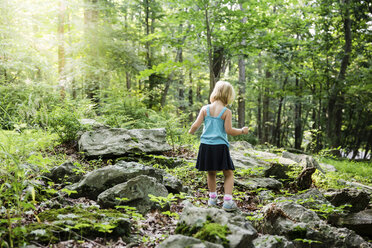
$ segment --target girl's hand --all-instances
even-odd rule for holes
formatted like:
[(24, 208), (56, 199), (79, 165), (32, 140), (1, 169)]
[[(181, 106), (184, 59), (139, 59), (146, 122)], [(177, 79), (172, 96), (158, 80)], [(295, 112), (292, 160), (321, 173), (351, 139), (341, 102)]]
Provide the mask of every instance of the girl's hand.
[(249, 128), (247, 127), (243, 127), (242, 130), (243, 135), (244, 134), (248, 134)]

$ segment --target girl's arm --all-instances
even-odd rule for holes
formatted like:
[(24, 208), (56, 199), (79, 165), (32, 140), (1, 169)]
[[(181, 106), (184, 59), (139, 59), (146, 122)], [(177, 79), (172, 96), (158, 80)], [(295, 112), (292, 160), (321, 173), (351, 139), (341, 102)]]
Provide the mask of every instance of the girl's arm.
[(230, 110), (228, 108), (225, 112), (226, 114), (225, 121), (224, 126), (225, 124), (225, 130), (228, 135), (237, 136), (237, 135), (246, 134), (248, 133), (248, 127), (244, 127), (241, 129), (237, 129), (232, 127), (232, 114)]
[(198, 116), (196, 120), (192, 125), (189, 131), (187, 131), (191, 134), (194, 134), (198, 129), (201, 125), (203, 123), (205, 114), (204, 107), (200, 110), (200, 111)]

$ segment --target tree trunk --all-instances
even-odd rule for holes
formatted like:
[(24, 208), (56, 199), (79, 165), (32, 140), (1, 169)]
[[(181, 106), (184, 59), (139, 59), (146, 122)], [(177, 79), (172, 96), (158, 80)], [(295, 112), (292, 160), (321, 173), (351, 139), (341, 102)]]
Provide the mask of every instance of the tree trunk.
[[(264, 88), (263, 101), (263, 107), (262, 105), (263, 113), (263, 124), (263, 143), (265, 143), (269, 141), (269, 134), (270, 130), (269, 119), (269, 106), (270, 102), (269, 98), (270, 90), (265, 84)], [(270, 71), (266, 71), (266, 82), (267, 84), (271, 77), (271, 73)]]
[(126, 74), (126, 82), (127, 90), (129, 91), (131, 88), (131, 76), (129, 72), (128, 71), (124, 74)]
[(62, 99), (64, 99), (66, 94), (65, 89), (65, 49), (64, 42), (65, 29), (64, 31), (65, 19), (66, 9), (65, 5), (64, 0), (59, 0), (59, 4), (58, 23), (58, 70), (59, 76), (60, 94)]
[(296, 98), (294, 114), (295, 118), (294, 123), (295, 121), (295, 141), (294, 148), (300, 150), (301, 150), (302, 136), (302, 125), (301, 116), (302, 108), (300, 92), (301, 92), (301, 86), (299, 85), (299, 81), (297, 75), (296, 77)]
[[(245, 126), (245, 101), (246, 81), (245, 58), (243, 54), (240, 54), (242, 55), (239, 55), (239, 60), (238, 64), (239, 66), (238, 93), (238, 126), (241, 128)], [(244, 37), (240, 44), (245, 47), (246, 41)], [(247, 18), (245, 16), (241, 21), (242, 23), (246, 23)], [(240, 8), (240, 10), (244, 11), (242, 4), (239, 4)]]
[[(259, 81), (258, 89), (257, 108), (257, 131), (259, 143), (263, 143), (262, 130), (262, 115), (261, 111), (262, 105), (262, 89), (261, 84)], [(258, 60), (258, 73), (261, 77), (262, 74), (261, 65), (261, 60)]]
[(340, 69), (337, 80), (335, 82), (332, 86), (328, 106), (328, 121), (329, 123), (328, 136), (331, 142), (331, 147), (336, 148), (341, 145), (341, 130), (343, 115), (344, 95), (342, 85), (345, 79), (347, 67), (348, 67), (350, 58), (350, 54), (352, 50), (351, 23), (349, 8), (349, 0), (343, 0), (341, 8), (341, 14), (343, 18), (344, 38), (345, 39), (344, 54), (341, 62)]
[[(281, 95), (279, 100), (278, 109), (277, 117), (276, 126), (274, 129), (275, 131), (273, 136), (275, 137), (273, 139), (276, 144), (277, 147), (279, 147), (281, 146), (280, 141), (280, 136), (281, 130), (280, 132), (281, 124), (281, 114), (284, 97), (285, 96)], [(282, 87), (282, 91), (284, 91), (285, 87), (286, 84), (288, 80), (288, 76), (287, 75), (283, 83)]]
[(215, 79), (215, 75), (213, 69), (213, 57), (212, 52), (213, 46), (212, 48), (211, 34), (208, 11), (209, 7), (208, 4), (206, 4), (205, 9), (205, 20), (207, 36), (207, 45), (209, 64), (210, 83), (209, 86), (210, 86), (209, 95), (210, 96), (214, 88), (216, 82)]
[(192, 122), (193, 120), (193, 113), (192, 109), (193, 105), (193, 89), (192, 84), (193, 86), (192, 75), (192, 69), (190, 69), (189, 73), (189, 77), (190, 83), (188, 95), (189, 105), (189, 121)]

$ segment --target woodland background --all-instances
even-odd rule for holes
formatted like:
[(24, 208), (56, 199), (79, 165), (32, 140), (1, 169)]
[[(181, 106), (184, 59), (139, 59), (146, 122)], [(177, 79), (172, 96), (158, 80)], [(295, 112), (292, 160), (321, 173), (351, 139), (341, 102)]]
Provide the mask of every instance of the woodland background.
[(372, 87), (371, 58), (372, 4), (367, 1), (335, 0), (263, 0), (259, 1), (243, 0), (181, 0), (0, 0), (0, 128), (6, 130), (19, 130), (30, 128), (53, 130), (64, 143), (75, 140), (81, 127), (80, 118), (92, 118), (112, 127), (137, 128), (150, 128), (166, 126), (173, 142), (186, 143), (193, 139), (185, 133), (202, 106), (208, 103), (209, 94), (218, 80), (226, 80), (232, 83), (238, 94), (232, 107), (234, 125), (240, 127), (247, 125), (251, 128), (250, 134), (241, 138), (253, 144), (291, 148), (315, 153), (324, 152), (340, 155), (340, 147), (343, 155), (352, 158), (367, 159), (372, 148)]

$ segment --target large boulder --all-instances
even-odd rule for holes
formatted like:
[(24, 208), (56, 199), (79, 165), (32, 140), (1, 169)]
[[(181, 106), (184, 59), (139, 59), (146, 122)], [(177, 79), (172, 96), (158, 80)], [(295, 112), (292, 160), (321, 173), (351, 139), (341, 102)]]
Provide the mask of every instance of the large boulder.
[(253, 239), (253, 244), (255, 248), (293, 248), (295, 247), (293, 243), (287, 240), (284, 236), (273, 235), (269, 235), (265, 234), (267, 235), (262, 235), (257, 238), (254, 241)]
[(98, 203), (101, 207), (108, 208), (113, 208), (119, 205), (126, 205), (136, 207), (137, 211), (143, 214), (147, 213), (150, 210), (158, 207), (155, 202), (151, 201), (149, 197), (149, 194), (156, 196), (166, 197), (168, 196), (168, 192), (164, 185), (158, 183), (156, 179), (145, 175), (141, 175), (130, 180), (124, 183), (119, 184), (101, 193), (98, 197)]
[(166, 132), (164, 128), (156, 129), (134, 129), (130, 130), (118, 128), (113, 128), (111, 129), (101, 129), (85, 132), (81, 137), (78, 144), (79, 146), (79, 151), (83, 152), (88, 157), (111, 157), (120, 156), (131, 153), (156, 153), (168, 151), (172, 148), (166, 143)]
[(372, 209), (368, 209), (357, 213), (353, 213), (341, 218), (339, 221), (339, 224), (352, 230), (353, 230), (360, 235), (369, 237), (369, 239), (372, 239)]
[(51, 169), (49, 173), (44, 174), (44, 176), (57, 183), (66, 182), (70, 182), (75, 183), (79, 181), (82, 177), (83, 175), (79, 172), (79, 168), (71, 162), (66, 162), (58, 166), (54, 167)]
[(335, 206), (340, 206), (345, 204), (349, 204), (353, 207), (344, 208), (349, 210), (352, 212), (357, 212), (363, 210), (368, 206), (370, 199), (370, 195), (366, 192), (362, 190), (355, 189), (349, 188), (343, 188), (345, 189), (337, 190), (333, 190), (325, 193), (325, 197)]
[(263, 208), (265, 218), (259, 227), (265, 233), (279, 235), (283, 235), (294, 243), (296, 247), (310, 247), (302, 241), (308, 240), (312, 241), (311, 247), (318, 248), (329, 247), (352, 248), (368, 247), (368, 243), (360, 236), (353, 231), (346, 228), (339, 228), (331, 226), (317, 216), (315, 212), (293, 202), (283, 201), (275, 204), (271, 203)]
[(254, 190), (260, 188), (271, 189), (275, 190), (279, 190), (283, 186), (281, 182), (273, 178), (265, 178), (261, 177), (257, 178), (253, 177), (249, 177), (249, 178), (236, 179), (234, 183), (236, 185), (250, 190)]
[(163, 178), (162, 174), (156, 169), (152, 167), (142, 165), (138, 163), (132, 162), (127, 162), (121, 161), (116, 164), (111, 166), (107, 166), (93, 171), (85, 175), (81, 181), (77, 183), (70, 186), (68, 189), (78, 191), (70, 196), (75, 197), (75, 198), (84, 196), (92, 200), (96, 200), (98, 195), (104, 191), (118, 184), (123, 183), (131, 179), (140, 175), (147, 175), (156, 178), (160, 182), (162, 182)]
[[(180, 217), (177, 230), (181, 230), (180, 232), (188, 233), (193, 230), (197, 230), (202, 228), (206, 225), (211, 223), (222, 226), (227, 228), (229, 232), (225, 238), (228, 243), (228, 247), (234, 248), (253, 247), (252, 240), (257, 237), (257, 231), (253, 227), (250, 222), (246, 221), (243, 216), (239, 215), (235, 215), (216, 208), (203, 208), (194, 206), (190, 203), (186, 203), (186, 204)], [(218, 241), (222, 241), (219, 238)]]
[(156, 247), (161, 248), (183, 248), (187, 247), (194, 248), (223, 248), (223, 246), (219, 244), (214, 244), (210, 242), (200, 240), (192, 237), (181, 235), (171, 235), (158, 246)]

